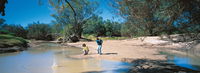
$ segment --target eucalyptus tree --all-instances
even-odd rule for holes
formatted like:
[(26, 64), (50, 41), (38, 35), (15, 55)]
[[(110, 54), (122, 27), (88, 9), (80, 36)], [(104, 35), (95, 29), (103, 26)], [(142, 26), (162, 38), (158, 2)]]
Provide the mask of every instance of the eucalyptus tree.
[[(83, 30), (83, 27), (86, 22), (95, 14), (99, 11), (97, 11), (98, 3), (96, 1), (84, 0), (68, 0), (70, 1), (66, 0), (49, 0), (49, 2), (52, 6), (56, 12), (56, 13), (52, 15), (56, 20), (59, 24), (63, 25), (63, 27), (69, 26), (72, 25), (72, 28), (69, 30), (72, 30), (72, 33), (69, 35), (74, 35), (79, 38), (81, 38)], [(62, 29), (64, 30), (66, 28)]]
[(84, 32), (82, 33), (87, 34), (98, 36), (121, 36), (121, 31), (120, 33), (121, 28), (121, 24), (115, 21), (107, 20), (103, 20), (103, 17), (101, 17), (97, 15), (94, 16), (88, 21), (84, 27)]
[(119, 11), (115, 11), (120, 15), (125, 19), (126, 19), (124, 28), (125, 27), (129, 29), (125, 29), (126, 32), (131, 32), (131, 34), (136, 35), (134, 34), (139, 34), (143, 31), (142, 35), (148, 35), (146, 34), (153, 35), (158, 35), (162, 33), (171, 34), (175, 31), (180, 31), (184, 33), (187, 32), (191, 33), (194, 27), (196, 30), (194, 31), (200, 31), (198, 30), (199, 26), (199, 19), (198, 19), (200, 15), (200, 1), (198, 0), (112, 0), (112, 6), (117, 10)]
[(177, 21), (178, 30), (184, 33), (199, 33), (200, 31), (200, 21), (199, 23), (200, 19), (199, 20), (200, 16), (200, 0), (177, 0), (165, 11), (173, 12), (173, 15), (174, 19), (171, 19), (172, 21), (177, 20), (176, 23)]
[(125, 19), (126, 19), (125, 27), (126, 25), (130, 25), (133, 27), (126, 27), (129, 29), (126, 31), (131, 31), (131, 33), (129, 33), (134, 35), (137, 34), (155, 35), (157, 35), (156, 26), (161, 23), (159, 22), (161, 21), (155, 19), (159, 17), (156, 16), (156, 14), (159, 10), (160, 2), (159, 0), (114, 0), (114, 2), (112, 2), (115, 9), (116, 8), (118, 11), (119, 9), (118, 14), (119, 14)]
[(96, 15), (92, 16), (92, 17), (89, 21), (88, 19), (88, 23), (87, 21), (84, 27), (84, 33), (87, 34), (92, 34), (96, 36), (106, 36), (106, 28), (104, 24), (103, 18), (99, 16)]

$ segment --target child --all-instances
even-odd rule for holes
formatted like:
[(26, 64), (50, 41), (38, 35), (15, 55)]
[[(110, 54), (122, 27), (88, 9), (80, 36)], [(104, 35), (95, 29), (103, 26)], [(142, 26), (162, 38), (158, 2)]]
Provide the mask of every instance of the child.
[(85, 45), (87, 44), (82, 44), (84, 55), (87, 55), (89, 51), (89, 48)]
[(102, 45), (103, 41), (97, 37), (96, 40), (96, 42), (98, 46), (97, 50), (98, 54), (102, 55)]

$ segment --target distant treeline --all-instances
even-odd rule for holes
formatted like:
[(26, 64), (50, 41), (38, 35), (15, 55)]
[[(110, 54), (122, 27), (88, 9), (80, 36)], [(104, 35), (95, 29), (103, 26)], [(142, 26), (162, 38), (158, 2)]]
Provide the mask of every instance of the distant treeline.
[[(52, 24), (46, 24), (38, 22), (34, 22), (30, 24), (27, 25), (29, 26), (23, 27), (22, 25), (10, 24), (6, 24), (4, 23), (0, 24), (1, 31), (0, 34), (8, 34), (24, 38), (28, 39), (45, 40), (54, 40), (60, 37), (62, 37), (67, 35), (71, 36), (70, 31), (73, 31), (70, 28), (72, 27), (71, 24), (67, 24), (66, 26), (60, 26), (60, 24), (56, 24), (52, 22)], [(103, 20), (103, 18), (102, 17), (94, 16), (94, 17), (86, 23), (85, 23), (83, 31), (83, 33), (81, 34), (85, 35), (102, 36), (121, 36), (121, 25), (120, 23), (108, 20)], [(4, 19), (0, 19), (1, 21)]]
[[(51, 33), (52, 31), (52, 27), (48, 24), (44, 24), (37, 22), (39, 23), (34, 23), (30, 24), (26, 27), (21, 26), (23, 25), (9, 24), (3, 24), (5, 23), (0, 24), (0, 29), (1, 27), (0, 32), (0, 34), (4, 34), (13, 35), (19, 37), (26, 38), (24, 39), (29, 39), (44, 40), (53, 40)], [(0, 19), (0, 20), (4, 20), (2, 19)]]

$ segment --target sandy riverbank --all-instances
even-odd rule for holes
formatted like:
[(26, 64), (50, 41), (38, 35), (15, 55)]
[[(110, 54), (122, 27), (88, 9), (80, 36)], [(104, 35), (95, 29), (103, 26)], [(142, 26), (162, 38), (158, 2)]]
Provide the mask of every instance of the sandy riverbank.
[[(91, 57), (103, 59), (116, 60), (123, 61), (121, 60), (128, 59), (141, 59), (158, 60), (166, 60), (166, 56), (164, 55), (160, 55), (159, 53), (160, 49), (158, 48), (179, 48), (183, 46), (177, 45), (171, 45), (167, 44), (170, 42), (159, 40), (159, 38), (157, 37), (149, 37), (142, 41), (140, 40), (135, 38), (131, 39), (123, 40), (105, 40), (103, 44), (103, 50), (102, 48), (103, 54), (104, 55), (98, 55), (96, 50), (97, 46), (96, 42), (95, 41), (89, 42), (83, 42), (73, 43), (69, 43), (67, 44), (71, 46), (80, 47), (81, 49), (81, 45), (84, 43), (87, 44), (87, 45), (90, 49), (90, 54), (86, 56), (80, 56), (82, 55), (76, 56), (73, 57), (81, 57), (79, 58), (86, 57)], [(163, 45), (164, 44), (166, 45)]]
[(168, 63), (166, 61), (167, 57), (166, 55), (162, 55), (159, 53), (160, 51), (173, 52), (171, 53), (185, 54), (185, 53), (181, 51), (177, 51), (177, 49), (183, 48), (185, 47), (185, 43), (174, 43), (167, 41), (160, 40), (160, 38), (158, 37), (148, 37), (143, 41), (142, 41), (137, 38), (130, 39), (124, 40), (105, 40), (103, 44), (103, 55), (98, 55), (96, 50), (97, 46), (96, 42), (94, 41), (90, 42), (86, 42), (70, 43), (66, 44), (72, 46), (73, 46), (81, 48), (81, 45), (84, 43), (90, 48), (90, 54), (85, 56), (83, 55), (76, 55), (71, 57), (80, 58), (86, 58), (91, 57), (99, 59), (115, 60), (119, 61), (123, 61), (131, 63), (135, 64), (134, 65), (129, 72), (130, 73), (200, 73), (199, 71), (197, 71), (181, 67), (178, 66), (174, 64)]

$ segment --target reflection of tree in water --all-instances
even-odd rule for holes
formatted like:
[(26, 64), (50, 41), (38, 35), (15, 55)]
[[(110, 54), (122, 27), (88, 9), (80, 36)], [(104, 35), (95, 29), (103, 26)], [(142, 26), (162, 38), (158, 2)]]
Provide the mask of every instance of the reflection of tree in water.
[(0, 54), (0, 58), (2, 55), (3, 57), (8, 56), (15, 56), (21, 53), (19, 52), (15, 52), (13, 53), (8, 53)]
[(34, 54), (38, 54), (47, 52), (51, 50), (55, 50), (64, 48), (64, 47), (57, 45), (59, 44), (47, 43), (41, 43), (37, 45), (37, 46), (29, 48), (27, 52)]

